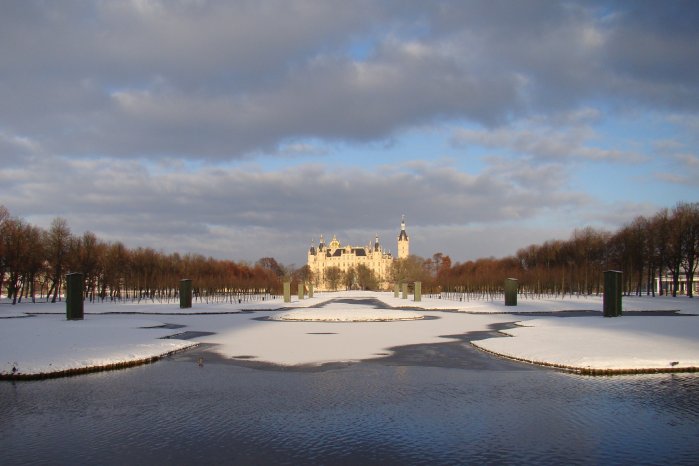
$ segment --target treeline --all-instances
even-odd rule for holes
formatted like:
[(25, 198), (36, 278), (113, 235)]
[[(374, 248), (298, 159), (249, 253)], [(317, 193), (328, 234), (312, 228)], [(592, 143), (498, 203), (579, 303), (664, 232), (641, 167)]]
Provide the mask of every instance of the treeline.
[(589, 227), (573, 231), (569, 240), (551, 240), (539, 245), (532, 245), (519, 250), (516, 255), (499, 259), (487, 258), (439, 268), (432, 276), (433, 283), (446, 292), (471, 293), (490, 293), (501, 292), (505, 278), (518, 278), (520, 292), (536, 295), (600, 294), (603, 290), (603, 271), (618, 270), (622, 272), (624, 294), (646, 294), (656, 296), (656, 277), (660, 284), (658, 293), (676, 295), (682, 292), (693, 297), (693, 281), (699, 259), (699, 203), (678, 203), (673, 209), (662, 209), (651, 217), (639, 216), (614, 233)]
[(29, 224), (21, 219), (12, 217), (5, 207), (0, 206), (0, 288), (13, 303), (29, 300), (45, 299), (54, 302), (61, 299), (66, 273), (83, 272), (85, 281), (84, 295), (86, 300), (143, 300), (164, 301), (177, 299), (180, 279), (192, 278), (194, 299), (202, 301), (236, 301), (280, 293), (283, 268), (272, 258), (262, 259), (253, 266), (228, 260), (219, 260), (199, 255), (165, 254), (150, 248), (129, 249), (119, 242), (104, 242), (88, 231), (81, 235), (73, 235), (65, 219), (55, 218), (48, 231)]
[[(518, 278), (520, 293), (538, 296), (590, 295), (602, 293), (604, 270), (622, 270), (624, 294), (676, 294), (684, 292), (691, 297), (694, 291), (692, 286), (699, 260), (699, 203), (678, 203), (673, 209), (663, 209), (649, 217), (640, 216), (614, 233), (589, 227), (575, 230), (569, 240), (552, 240), (520, 249), (515, 255), (499, 259), (487, 258), (453, 264), (449, 256), (438, 253), (426, 259), (414, 255), (393, 263), (390, 280), (394, 283), (422, 281), (423, 293), (457, 293), (468, 298), (491, 297), (502, 292), (505, 278)], [(122, 244), (102, 241), (89, 231), (79, 236), (72, 234), (65, 220), (57, 217), (46, 231), (11, 215), (0, 205), (0, 288), (13, 301), (44, 299), (54, 302), (62, 297), (65, 274), (79, 271), (85, 276), (85, 297), (89, 300), (176, 300), (181, 278), (190, 278), (193, 282), (195, 300), (216, 302), (246, 300), (252, 297), (281, 294), (282, 280), (291, 280), (293, 290), (297, 283), (312, 283), (314, 279), (307, 264), (297, 269), (284, 267), (271, 257), (262, 258), (254, 265), (196, 255), (167, 254), (148, 248), (129, 249)], [(327, 277), (332, 289), (377, 289), (381, 283), (369, 268), (361, 266), (344, 272), (329, 270)]]

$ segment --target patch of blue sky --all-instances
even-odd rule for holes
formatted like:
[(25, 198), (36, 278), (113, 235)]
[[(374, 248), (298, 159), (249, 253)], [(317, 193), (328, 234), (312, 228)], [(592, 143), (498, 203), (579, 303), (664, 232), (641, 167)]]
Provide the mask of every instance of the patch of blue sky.
[[(449, 140), (449, 134), (443, 129), (428, 127), (420, 127), (403, 131), (383, 140), (366, 142), (328, 141), (312, 138), (283, 143), (275, 153), (262, 154), (255, 159), (256, 163), (265, 170), (280, 170), (308, 164), (322, 164), (332, 168), (352, 167), (368, 170), (378, 167), (389, 166), (399, 168), (406, 163), (418, 161), (436, 164), (448, 164), (457, 170), (472, 173), (480, 171), (484, 166), (479, 156), (482, 151), (453, 146)], [(243, 161), (234, 163), (247, 163)]]
[(677, 138), (679, 135), (677, 126), (669, 121), (660, 113), (635, 111), (618, 113), (611, 118), (605, 118), (594, 127), (610, 143), (621, 145), (630, 149), (635, 148), (643, 149), (651, 148), (654, 142)]
[(680, 199), (696, 198), (699, 194), (694, 186), (673, 181), (673, 174), (680, 178), (683, 173), (683, 168), (673, 156), (673, 151), (681, 152), (687, 149), (683, 143), (682, 130), (662, 114), (651, 112), (630, 112), (606, 119), (595, 127), (600, 137), (594, 142), (595, 146), (610, 150), (616, 150), (638, 154), (639, 160), (599, 161), (592, 161), (576, 169), (574, 174), (580, 184), (593, 181), (598, 191), (603, 192), (605, 198), (613, 200), (630, 200), (638, 202), (648, 202), (662, 206), (672, 205)]
[(347, 54), (352, 60), (361, 62), (369, 59), (374, 54), (376, 47), (376, 42), (374, 38), (370, 36), (358, 36), (351, 40), (347, 48)]
[[(578, 165), (570, 170), (571, 182), (570, 188), (574, 191), (584, 192), (589, 196), (601, 203), (620, 203), (649, 204), (661, 207), (674, 205), (678, 200), (696, 198), (697, 194), (697, 189), (687, 185), (660, 178), (660, 175), (670, 173), (666, 170), (654, 168), (655, 163), (622, 163), (593, 162)], [(681, 167), (676, 168), (681, 174)]]

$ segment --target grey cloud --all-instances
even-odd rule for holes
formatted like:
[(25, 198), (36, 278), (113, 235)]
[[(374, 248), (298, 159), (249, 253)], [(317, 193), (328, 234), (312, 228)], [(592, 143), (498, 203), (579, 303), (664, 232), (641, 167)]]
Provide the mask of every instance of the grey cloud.
[[(576, 108), (587, 99), (692, 110), (699, 104), (696, 19), (699, 9), (695, 2), (568, 3), (550, 2), (314, 2), (310, 1), (236, 2), (52, 2), (16, 1), (5, 4), (0, 22), (0, 102), (0, 129), (34, 139), (48, 151), (60, 155), (145, 157), (164, 156), (227, 159), (263, 152), (282, 154), (285, 141), (310, 137), (326, 141), (382, 141), (404, 128), (452, 119), (477, 122), (489, 127), (502, 125), (533, 111), (547, 113)], [(375, 44), (364, 61), (355, 61), (348, 48), (359, 37)], [(598, 157), (614, 156), (597, 151), (587, 156)]]
[(650, 101), (653, 105), (686, 110), (696, 110), (699, 102), (699, 49), (696, 45), (699, 41), (699, 31), (696, 26), (699, 22), (699, 9), (696, 2), (686, 1), (657, 2), (645, 0), (644, 1), (616, 3), (616, 12), (606, 23), (608, 38), (603, 57), (605, 64), (616, 73), (617, 84), (615, 89), (629, 96)]
[[(187, 246), (196, 247), (198, 251), (224, 251), (235, 257), (250, 253), (242, 244), (246, 241), (258, 241), (253, 237), (263, 231), (267, 235), (288, 235), (288, 241), (295, 238), (305, 245), (320, 233), (358, 231), (367, 232), (365, 237), (348, 239), (363, 242), (372, 238), (376, 231), (390, 238), (393, 234), (401, 214), (408, 214), (413, 226), (462, 225), (530, 218), (547, 209), (555, 209), (580, 204), (581, 198), (565, 192), (561, 186), (544, 185), (533, 177), (522, 177), (520, 169), (509, 172), (497, 169), (478, 176), (456, 171), (452, 167), (418, 163), (380, 171), (351, 168), (329, 169), (311, 165), (275, 172), (247, 169), (205, 168), (197, 171), (151, 172), (138, 162), (121, 163), (115, 160), (75, 161), (56, 158), (25, 168), (26, 176), (11, 189), (1, 189), (0, 196), (16, 215), (27, 213), (48, 223), (53, 215), (68, 218), (75, 231), (90, 230), (105, 238), (183, 251)], [(220, 247), (230, 237), (231, 247)]]

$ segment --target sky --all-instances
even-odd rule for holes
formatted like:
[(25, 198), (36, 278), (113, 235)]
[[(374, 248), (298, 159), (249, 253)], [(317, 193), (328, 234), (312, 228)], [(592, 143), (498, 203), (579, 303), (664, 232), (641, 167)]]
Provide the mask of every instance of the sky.
[(515, 254), (519, 248), (553, 239), (567, 239), (575, 229), (588, 226), (614, 231), (636, 217), (699, 198), (699, 1), (457, 1), (163, 0), (62, 1), (4, 0), (0, 17), (0, 202), (15, 216), (46, 228), (56, 216), (66, 219), (75, 235), (89, 230), (105, 241), (250, 262), (269, 255), (286, 264), (304, 265), (311, 242), (334, 235), (344, 244), (367, 245), (378, 233), (382, 246), (395, 254), (401, 216), (405, 215), (412, 253), (425, 257), (441, 251), (455, 262)]

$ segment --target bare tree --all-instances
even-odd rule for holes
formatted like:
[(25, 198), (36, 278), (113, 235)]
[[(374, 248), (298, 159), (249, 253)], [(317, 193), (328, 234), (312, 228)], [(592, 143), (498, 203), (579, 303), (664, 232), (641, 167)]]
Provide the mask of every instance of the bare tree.
[(363, 290), (374, 290), (378, 288), (378, 281), (374, 273), (370, 268), (363, 264), (359, 264), (356, 268), (356, 280), (359, 287)]
[(62, 218), (58, 217), (52, 221), (51, 226), (44, 239), (45, 248), (50, 268), (51, 288), (48, 295), (54, 292), (50, 302), (54, 303), (59, 299), (62, 283), (62, 277), (64, 273), (71, 239), (71, 233), (66, 220)]
[(282, 278), (285, 273), (283, 267), (272, 257), (263, 257), (257, 261), (257, 265), (274, 273), (277, 277)]
[(681, 265), (685, 275), (687, 291), (687, 297), (693, 297), (693, 280), (699, 259), (699, 203), (679, 203), (675, 210), (676, 214), (679, 218), (679, 222), (681, 230), (681, 246), (682, 258)]
[(9, 218), (4, 222), (2, 239), (6, 268), (8, 273), (7, 286), (7, 297), (11, 299), (13, 304), (17, 303), (23, 272), (24, 260), (28, 254), (28, 244), (25, 232), (28, 227), (22, 220)]
[(347, 290), (351, 289), (355, 286), (357, 279), (357, 272), (354, 267), (350, 267), (344, 271), (342, 278), (342, 282)]
[[(4, 279), (7, 267), (6, 263), (6, 259), (4, 245), (4, 241), (0, 240), (0, 291), (2, 288), (4, 283)], [(10, 218), (10, 214), (8, 210), (2, 205), (0, 205), (0, 235), (4, 238), (5, 234), (6, 222)]]
[(335, 266), (331, 266), (333, 267), (328, 267), (325, 271), (325, 279), (328, 285), (331, 290), (336, 291), (342, 279), (342, 272), (340, 268)]

